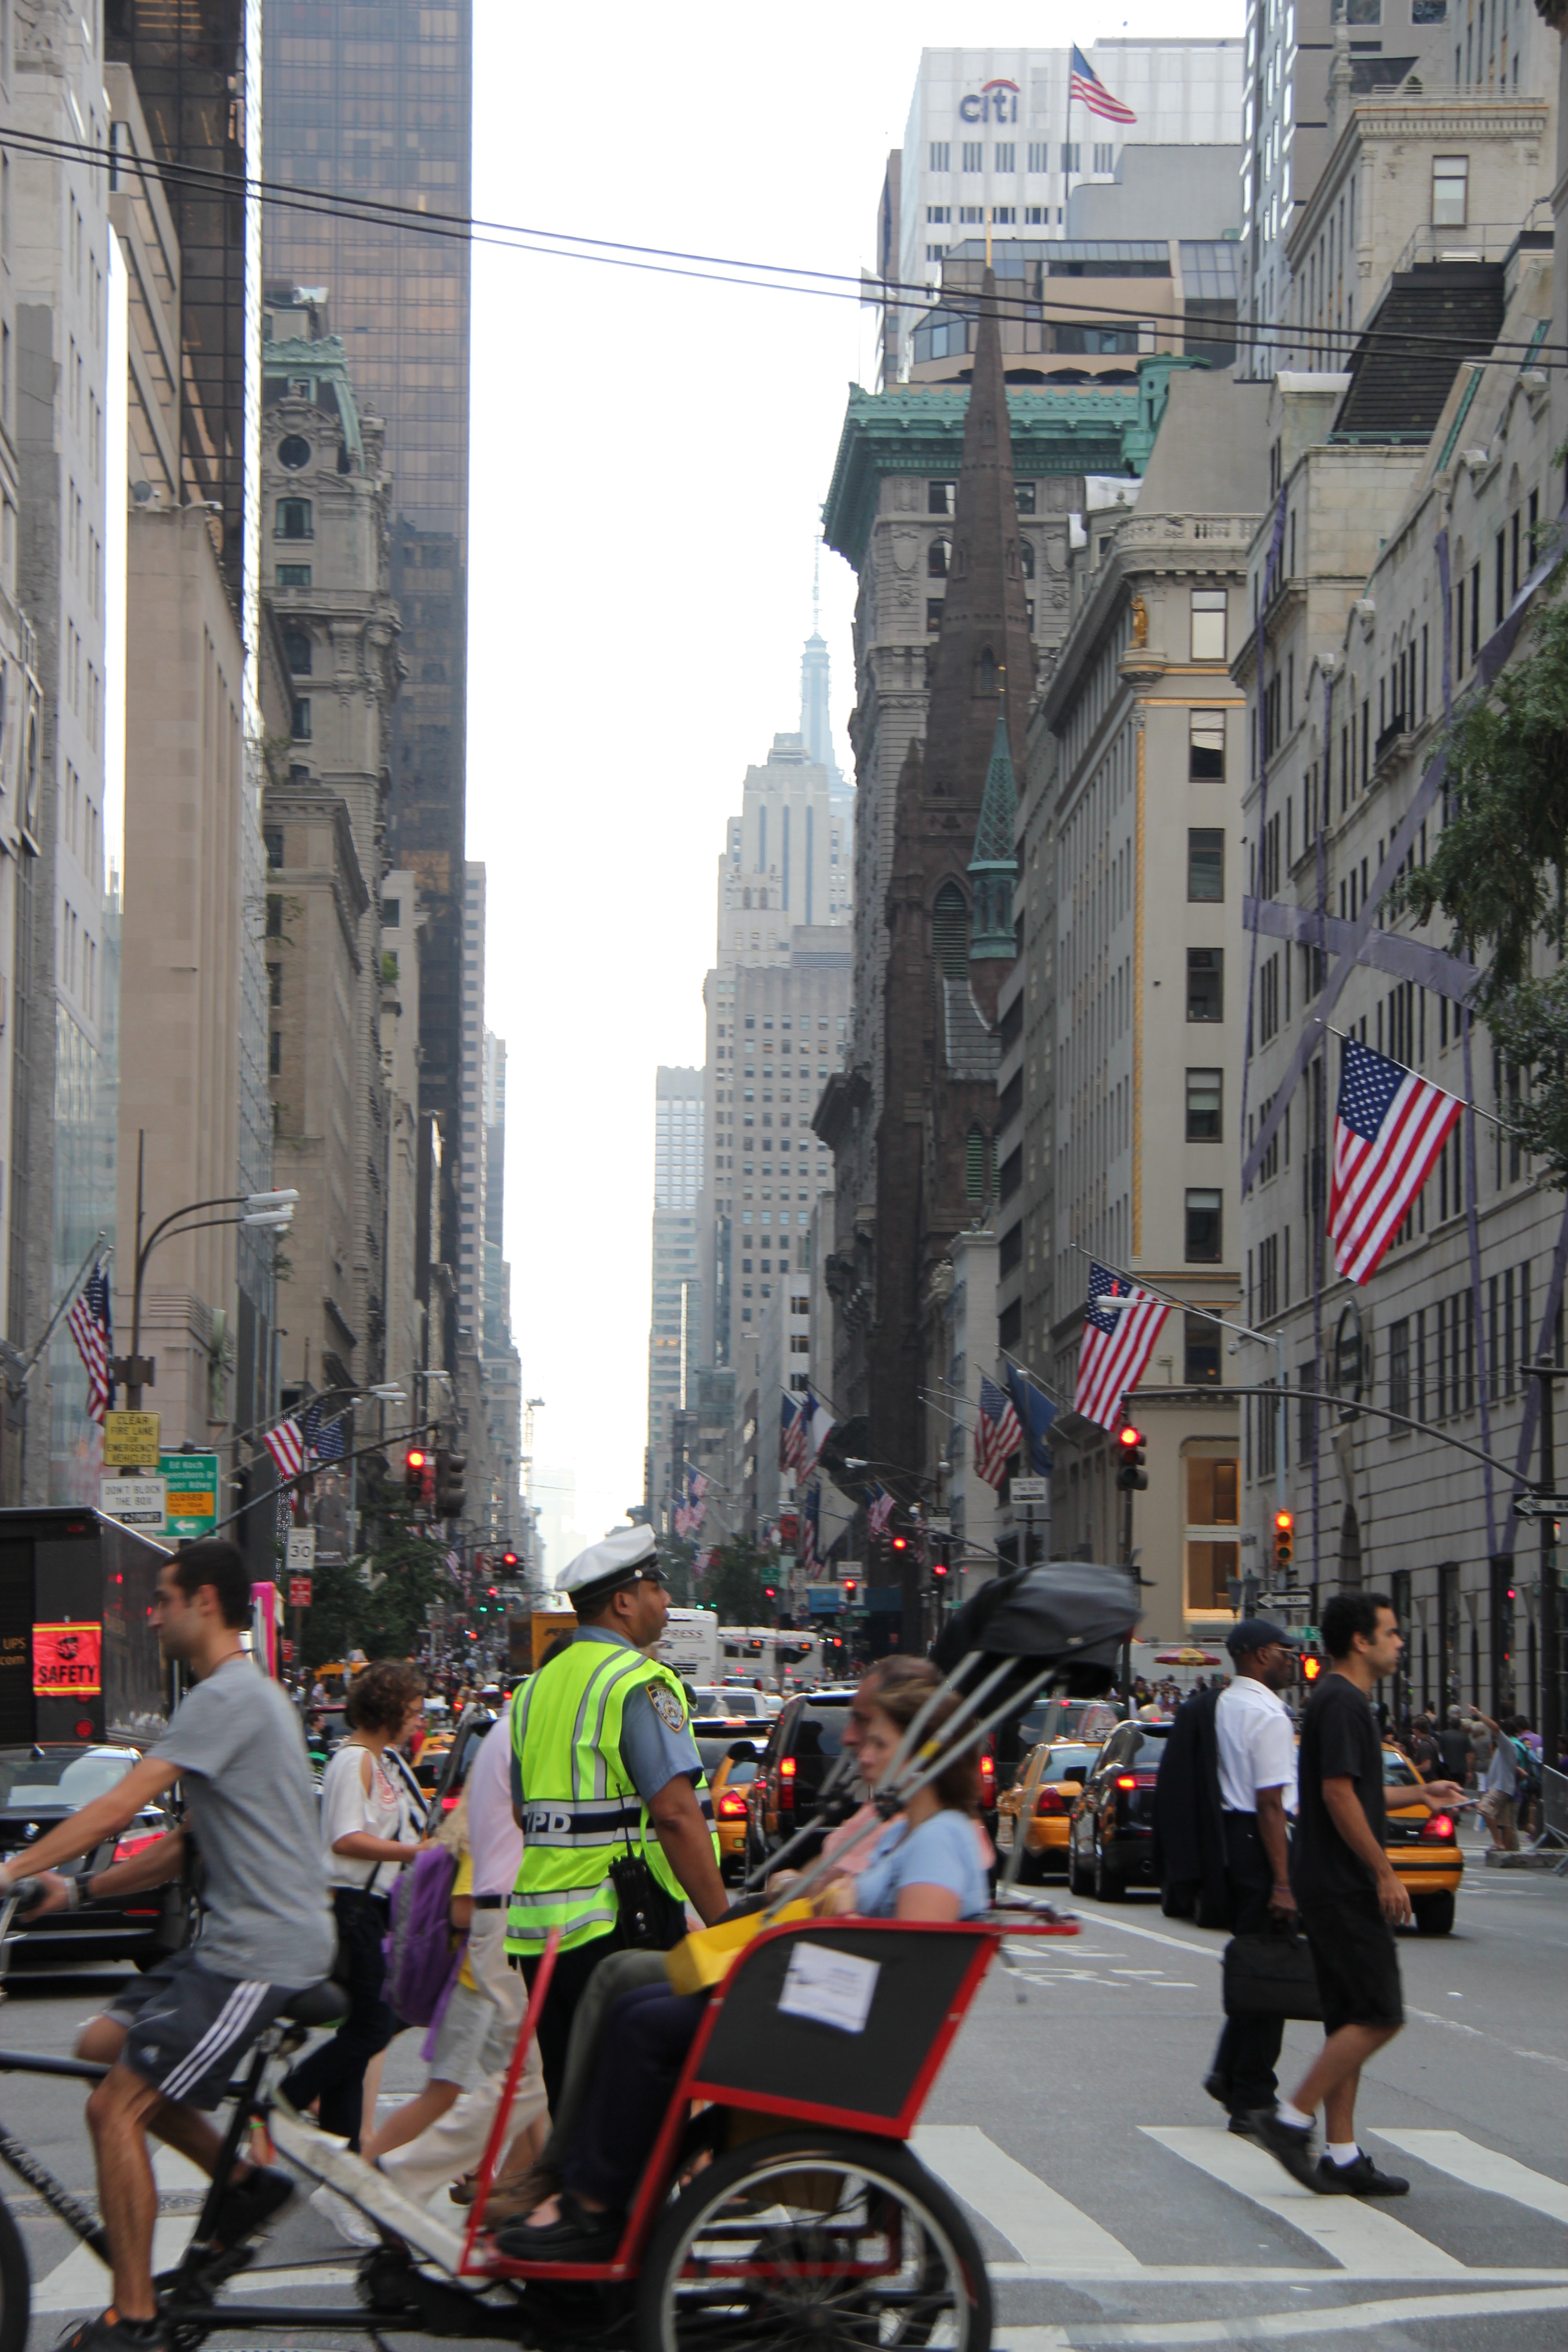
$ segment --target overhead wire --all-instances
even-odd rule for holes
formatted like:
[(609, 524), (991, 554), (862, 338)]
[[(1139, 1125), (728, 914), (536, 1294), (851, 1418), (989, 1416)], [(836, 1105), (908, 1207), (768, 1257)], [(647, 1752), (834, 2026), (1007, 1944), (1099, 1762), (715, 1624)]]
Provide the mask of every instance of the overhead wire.
[[(69, 158), (111, 173), (154, 179), (194, 194), (255, 197), (264, 205), (316, 217), (342, 218), (468, 245), (626, 268), (691, 281), (838, 299), (870, 308), (898, 300), (965, 316), (977, 310), (983, 297), (973, 290), (742, 257), (722, 257), (491, 220), (479, 215), (435, 213), (388, 199), (301, 188), (294, 184), (219, 171), (123, 149), (6, 127), (0, 133), (0, 149), (56, 159)], [(1497, 340), (1481, 354), (1468, 337), (1379, 328), (1375, 320), (1357, 329), (1263, 323), (1197, 314), (1162, 322), (1184, 342), (1229, 343), (1256, 350), (1277, 344), (1320, 353), (1369, 346), (1385, 336), (1405, 348), (1471, 359), (1521, 353), (1523, 362), (1555, 370), (1568, 363), (1568, 345), (1510, 338)], [(1014, 295), (998, 289), (990, 299), (997, 317), (1023, 321), (1077, 324), (1100, 319), (1127, 326), (1148, 324), (1148, 308), (1089, 303), (1063, 294)], [(1043, 352), (1040, 357), (1120, 356)], [(1092, 378), (1074, 389), (1094, 389)]]

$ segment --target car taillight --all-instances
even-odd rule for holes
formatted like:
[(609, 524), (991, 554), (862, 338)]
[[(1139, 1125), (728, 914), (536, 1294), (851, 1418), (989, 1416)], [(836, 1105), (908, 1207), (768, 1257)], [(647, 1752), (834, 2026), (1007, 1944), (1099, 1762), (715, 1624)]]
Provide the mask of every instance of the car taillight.
[(994, 1801), (995, 1791), (995, 1765), (994, 1756), (987, 1750), (983, 1751), (980, 1759), (981, 1801), (982, 1807), (988, 1806)]
[(447, 1794), (441, 1801), (442, 1809), (444, 1812), (455, 1810), (461, 1801), (461, 1791)]
[(1430, 1816), (1419, 1833), (1421, 1838), (1436, 1842), (1452, 1842), (1455, 1832), (1455, 1824), (1451, 1815), (1440, 1812)]
[(1116, 1776), (1115, 1786), (1121, 1790), (1133, 1790), (1139, 1786), (1139, 1780), (1135, 1774), (1127, 1773)]
[(162, 1832), (153, 1832), (121, 1840), (116, 1845), (113, 1856), (114, 1862), (124, 1862), (158, 1841)]
[(778, 1769), (779, 1774), (778, 1803), (780, 1810), (794, 1810), (795, 1789), (796, 1759), (791, 1756), (781, 1759)]
[(747, 1809), (744, 1797), (726, 1791), (721, 1794), (718, 1806), (720, 1817), (731, 1819), (743, 1818)]
[(1041, 1788), (1037, 1792), (1034, 1809), (1037, 1816), (1064, 1814), (1068, 1809), (1062, 1790), (1055, 1787)]

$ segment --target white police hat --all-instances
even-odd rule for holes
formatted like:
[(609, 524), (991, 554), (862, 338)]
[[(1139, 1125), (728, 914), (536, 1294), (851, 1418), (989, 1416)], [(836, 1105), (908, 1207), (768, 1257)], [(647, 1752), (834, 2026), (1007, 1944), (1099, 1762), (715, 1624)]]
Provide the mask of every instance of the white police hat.
[(606, 1598), (616, 1588), (640, 1580), (666, 1580), (657, 1557), (657, 1538), (652, 1528), (645, 1524), (618, 1528), (578, 1555), (566, 1568), (558, 1581), (558, 1589), (576, 1601), (585, 1597)]

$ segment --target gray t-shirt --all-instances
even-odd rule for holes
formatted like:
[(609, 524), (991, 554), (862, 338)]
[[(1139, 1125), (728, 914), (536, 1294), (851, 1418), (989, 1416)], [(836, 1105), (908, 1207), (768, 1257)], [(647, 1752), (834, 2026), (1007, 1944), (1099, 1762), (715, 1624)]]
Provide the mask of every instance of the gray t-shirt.
[(299, 1721), (284, 1693), (244, 1654), (226, 1661), (189, 1692), (152, 1754), (180, 1771), (188, 1824), (203, 1862), (205, 1883), (200, 1960), (219, 1975), (297, 1988), (324, 1979), (331, 1965), (335, 1939), (321, 1856), (317, 1803)]

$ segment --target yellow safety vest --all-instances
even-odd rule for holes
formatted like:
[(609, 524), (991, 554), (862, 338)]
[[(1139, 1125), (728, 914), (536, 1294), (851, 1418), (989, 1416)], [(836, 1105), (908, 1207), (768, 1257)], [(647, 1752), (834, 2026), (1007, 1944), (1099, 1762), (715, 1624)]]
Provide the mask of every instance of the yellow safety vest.
[[(512, 1740), (521, 1780), (524, 1853), (509, 1907), (505, 1940), (508, 1956), (531, 1957), (542, 1952), (549, 1932), (560, 1929), (563, 1951), (611, 1931), (618, 1919), (618, 1899), (608, 1868), (620, 1855), (641, 1853), (658, 1883), (679, 1902), (683, 1894), (620, 1758), (620, 1738), (625, 1706), (632, 1691), (659, 1682), (675, 1694), (685, 1721), (685, 1695), (671, 1670), (625, 1645), (589, 1640), (573, 1642), (524, 1685), (511, 1705)], [(705, 1776), (699, 1779), (696, 1790), (705, 1816), (711, 1812)]]

